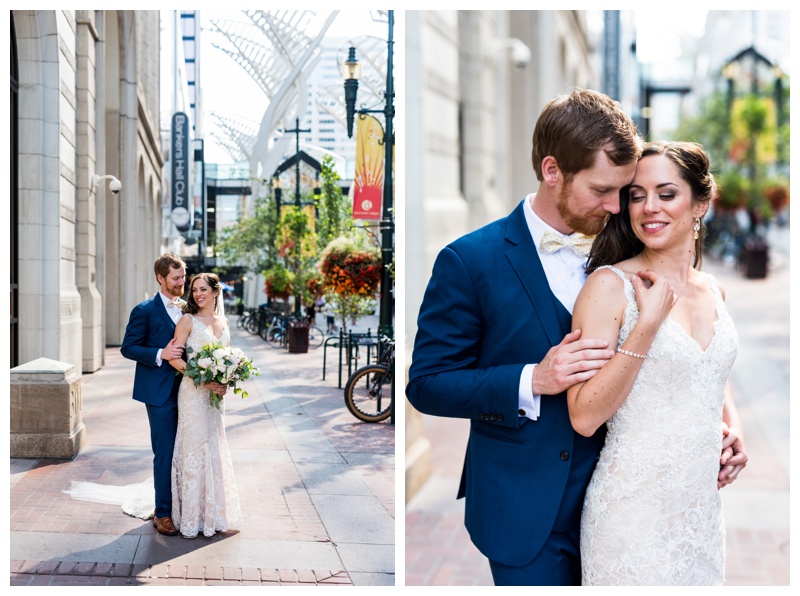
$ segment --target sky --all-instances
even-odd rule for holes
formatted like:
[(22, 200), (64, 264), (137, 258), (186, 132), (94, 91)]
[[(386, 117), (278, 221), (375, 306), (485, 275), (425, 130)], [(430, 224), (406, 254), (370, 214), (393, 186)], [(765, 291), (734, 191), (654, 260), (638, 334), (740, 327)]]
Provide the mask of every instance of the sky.
[(677, 10), (670, 8), (639, 10), (634, 11), (637, 30), (637, 56), (640, 62), (649, 64), (666, 63), (671, 62), (681, 56), (680, 41), (682, 36), (700, 37), (704, 32), (707, 10)]
[[(236, 114), (260, 123), (262, 116), (268, 105), (266, 97), (246, 72), (235, 62), (221, 51), (211, 45), (211, 35), (205, 34), (202, 39), (201, 56), (201, 77), (205, 107), (205, 116), (206, 160), (211, 163), (233, 163), (227, 152), (216, 144), (210, 135), (211, 123), (211, 112), (222, 112)], [(373, 22), (369, 10), (351, 11), (340, 11), (327, 33), (328, 37), (355, 37), (363, 35), (370, 35), (385, 39), (388, 33), (388, 26), (386, 22)], [(211, 19), (243, 20), (247, 18), (239, 10), (234, 11), (201, 11), (201, 17), (204, 29), (208, 27)], [(397, 30), (395, 26), (395, 40), (397, 40)]]

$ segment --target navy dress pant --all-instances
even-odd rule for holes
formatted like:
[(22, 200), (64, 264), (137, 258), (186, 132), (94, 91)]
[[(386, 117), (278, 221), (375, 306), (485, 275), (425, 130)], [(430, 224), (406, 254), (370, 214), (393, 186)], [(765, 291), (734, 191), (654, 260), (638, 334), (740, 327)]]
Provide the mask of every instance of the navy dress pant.
[(580, 549), (579, 544), (580, 530), (577, 528), (568, 532), (552, 532), (537, 556), (526, 565), (519, 567), (510, 567), (494, 561), (489, 561), (495, 585), (502, 586), (572, 586), (581, 585)]
[(178, 405), (176, 396), (172, 396), (161, 406), (146, 405), (151, 432), (151, 444), (154, 455), (153, 466), (155, 493), (155, 518), (172, 517), (171, 471), (174, 447), (178, 421)]

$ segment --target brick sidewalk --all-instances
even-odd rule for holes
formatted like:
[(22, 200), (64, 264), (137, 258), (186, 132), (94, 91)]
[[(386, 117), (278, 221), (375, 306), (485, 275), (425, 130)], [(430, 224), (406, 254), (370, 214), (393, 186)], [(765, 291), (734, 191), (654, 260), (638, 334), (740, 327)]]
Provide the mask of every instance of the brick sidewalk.
[(74, 562), (70, 561), (11, 561), (11, 586), (131, 586), (138, 585), (189, 586), (246, 586), (313, 585), (353, 585), (344, 570), (337, 572), (312, 570), (276, 569), (260, 569), (171, 565), (146, 565)]
[(394, 444), (395, 428), (387, 423), (370, 424), (357, 421), (347, 410), (330, 363), (326, 381), (322, 381), (322, 348), (298, 355), (271, 348), (259, 338), (234, 328), (232, 342), (253, 358), (263, 374), (247, 382), (248, 399), (233, 395), (226, 399), (225, 423), (244, 522), (239, 530), (191, 540), (157, 534), (151, 522), (125, 516), (117, 506), (76, 501), (61, 493), (73, 480), (115, 485), (138, 483), (152, 476), (149, 427), (144, 406), (130, 398), (135, 364), (121, 357), (118, 348), (106, 349), (106, 364), (100, 371), (83, 377), (83, 419), (87, 429), (87, 445), (72, 461), (11, 459), (11, 585), (292, 585), (315, 584), (394, 585)]

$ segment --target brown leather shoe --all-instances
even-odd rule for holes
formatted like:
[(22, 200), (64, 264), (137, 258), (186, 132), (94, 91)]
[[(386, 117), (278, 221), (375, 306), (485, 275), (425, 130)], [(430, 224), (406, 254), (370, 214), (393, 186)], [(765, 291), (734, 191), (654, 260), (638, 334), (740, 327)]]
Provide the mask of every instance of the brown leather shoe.
[(171, 518), (170, 517), (154, 518), (154, 525), (158, 532), (165, 535), (173, 536), (178, 534), (178, 531), (175, 527)]

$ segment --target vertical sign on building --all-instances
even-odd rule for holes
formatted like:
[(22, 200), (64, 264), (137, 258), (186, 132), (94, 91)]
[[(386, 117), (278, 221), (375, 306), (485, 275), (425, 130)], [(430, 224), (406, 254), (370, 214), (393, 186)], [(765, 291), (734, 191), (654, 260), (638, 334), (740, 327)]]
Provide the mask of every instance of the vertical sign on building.
[(178, 112), (173, 115), (172, 120), (171, 151), (170, 157), (171, 165), (171, 218), (179, 231), (184, 232), (190, 229), (191, 214), (189, 210), (191, 195), (191, 185), (189, 175), (189, 166), (191, 157), (189, 145), (189, 122), (186, 113)]
[(377, 220), (381, 218), (382, 196), (384, 169), (383, 129), (379, 121), (372, 117), (359, 115), (357, 122), (356, 167), (354, 182), (354, 196), (352, 212), (353, 219), (366, 219)]
[(620, 10), (604, 10), (604, 37), (603, 68), (603, 92), (614, 100), (620, 101)]

